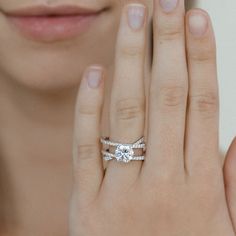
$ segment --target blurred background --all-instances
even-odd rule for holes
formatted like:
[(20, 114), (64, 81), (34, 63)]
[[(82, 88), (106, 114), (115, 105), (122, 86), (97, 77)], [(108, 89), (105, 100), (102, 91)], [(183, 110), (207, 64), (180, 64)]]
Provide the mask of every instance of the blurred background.
[(220, 93), (221, 108), (220, 109), (220, 144), (222, 152), (226, 152), (231, 141), (236, 135), (236, 0), (186, 0), (186, 4), (188, 8), (195, 7), (203, 8), (208, 11), (211, 16), (215, 30), (218, 52), (218, 70)]

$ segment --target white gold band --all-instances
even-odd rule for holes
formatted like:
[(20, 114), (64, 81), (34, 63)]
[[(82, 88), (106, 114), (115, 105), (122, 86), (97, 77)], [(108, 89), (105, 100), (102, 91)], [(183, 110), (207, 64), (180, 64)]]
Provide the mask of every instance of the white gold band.
[[(132, 144), (129, 144), (127, 143), (121, 145), (130, 146), (133, 148), (145, 148), (144, 138), (143, 137), (137, 141), (136, 142)], [(117, 146), (121, 144), (121, 143), (114, 142), (104, 138), (101, 138), (100, 140), (102, 144), (112, 146)]]
[(116, 147), (115, 152), (114, 154), (108, 151), (109, 149), (101, 151), (103, 155), (103, 159), (106, 161), (112, 160), (114, 159), (119, 162), (122, 162), (127, 163), (131, 161), (142, 161), (145, 159), (144, 155), (140, 156), (134, 156), (134, 149), (142, 149), (144, 153), (146, 150), (146, 146), (144, 142), (144, 138), (143, 137), (134, 143), (124, 143), (126, 144), (114, 142), (110, 140), (107, 138), (101, 138), (100, 140), (102, 144)]
[[(116, 159), (116, 155), (103, 150), (102, 149), (102, 153), (104, 157), (105, 162), (106, 161), (114, 159)], [(144, 160), (144, 156), (133, 156), (131, 160), (133, 161), (136, 160), (134, 161), (139, 161)]]

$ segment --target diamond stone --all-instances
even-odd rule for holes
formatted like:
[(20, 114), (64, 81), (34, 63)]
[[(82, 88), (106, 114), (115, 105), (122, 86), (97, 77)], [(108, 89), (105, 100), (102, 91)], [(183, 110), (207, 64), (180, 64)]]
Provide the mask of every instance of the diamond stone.
[(131, 146), (125, 145), (118, 145), (115, 151), (115, 154), (116, 160), (122, 162), (126, 162), (126, 163), (132, 160), (134, 153), (134, 152)]

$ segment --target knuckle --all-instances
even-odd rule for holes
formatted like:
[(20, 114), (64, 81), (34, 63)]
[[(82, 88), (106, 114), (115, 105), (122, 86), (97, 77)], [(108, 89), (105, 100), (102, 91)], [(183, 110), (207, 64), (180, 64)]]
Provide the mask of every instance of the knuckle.
[(212, 92), (210, 93), (205, 93), (193, 95), (190, 95), (190, 105), (192, 109), (204, 115), (204, 117), (211, 117), (218, 113), (217, 112), (219, 107), (219, 101), (218, 96), (216, 92)]
[(214, 49), (208, 49), (200, 50), (198, 49), (200, 48), (196, 48), (199, 50), (194, 49), (195, 50), (190, 51), (189, 57), (194, 61), (199, 63), (203, 63), (208, 62), (215, 61), (216, 57), (216, 53)]
[(172, 86), (167, 86), (160, 88), (158, 97), (159, 97), (161, 103), (163, 108), (172, 108), (170, 109), (176, 108), (183, 107), (181, 106), (185, 105), (187, 97), (187, 89), (183, 86), (174, 85)]
[(177, 26), (175, 25), (167, 25), (164, 27), (160, 27), (160, 29), (158, 29), (158, 37), (162, 40), (169, 40), (167, 41), (172, 40), (178, 39), (182, 37), (183, 37), (184, 33), (184, 29), (183, 29), (182, 25)]
[(103, 100), (102, 96), (96, 96), (99, 94), (95, 93), (97, 94), (87, 94), (90, 96), (85, 96), (85, 94), (81, 95), (80, 93), (79, 96), (76, 106), (76, 112), (81, 115), (95, 115), (99, 113), (101, 109), (103, 104)]
[(94, 159), (94, 158), (98, 153), (98, 149), (97, 145), (93, 144), (78, 144), (77, 146), (77, 150), (78, 158), (81, 160), (87, 160)]
[(117, 101), (115, 109), (116, 111), (116, 116), (118, 120), (130, 120), (135, 119), (141, 117), (144, 113), (145, 108), (144, 99), (142, 98), (134, 98), (130, 99), (124, 99)]
[(126, 58), (126, 57), (130, 58), (128, 57), (135, 57), (142, 56), (144, 54), (144, 50), (142, 46), (136, 45), (127, 45), (129, 46), (125, 46), (121, 47), (121, 53), (122, 57)]

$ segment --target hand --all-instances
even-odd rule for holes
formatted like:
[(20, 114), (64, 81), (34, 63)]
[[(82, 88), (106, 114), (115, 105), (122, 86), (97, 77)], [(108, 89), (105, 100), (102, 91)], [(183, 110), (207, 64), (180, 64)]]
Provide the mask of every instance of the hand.
[[(153, 63), (151, 72), (150, 89), (145, 94), (144, 85), (144, 68), (147, 43), (147, 19), (143, 24), (137, 15), (141, 16), (143, 8), (139, 5), (127, 5), (122, 14), (117, 44), (114, 79), (113, 84), (110, 108), (110, 139), (118, 142), (127, 143), (132, 143), (145, 134), (147, 149), (144, 162), (138, 161), (133, 161), (127, 164), (117, 162), (113, 160), (109, 162), (105, 172), (102, 163), (100, 139), (100, 120), (102, 109), (104, 93), (104, 70), (97, 66), (88, 68), (81, 83), (76, 110), (76, 117), (73, 159), (74, 163), (74, 184), (70, 212), (70, 236), (139, 236), (143, 235), (152, 236), (210, 236), (231, 236), (235, 235), (226, 202), (223, 177), (218, 144), (219, 114), (219, 107), (216, 68), (216, 52), (212, 26), (206, 12), (198, 9), (192, 10), (185, 15), (184, 6), (184, 0), (180, 0), (176, 8), (171, 11), (170, 3), (164, 8), (155, 0), (154, 19), (153, 29), (154, 37)], [(136, 17), (126, 17), (131, 6), (136, 7), (131, 11)], [(133, 23), (128, 23), (128, 18), (135, 19)]]
[(233, 224), (235, 232), (236, 232), (236, 170), (235, 172), (236, 164), (236, 138), (234, 138), (228, 150), (226, 157), (224, 166), (224, 170), (225, 184), (227, 201), (230, 212), (231, 217)]

